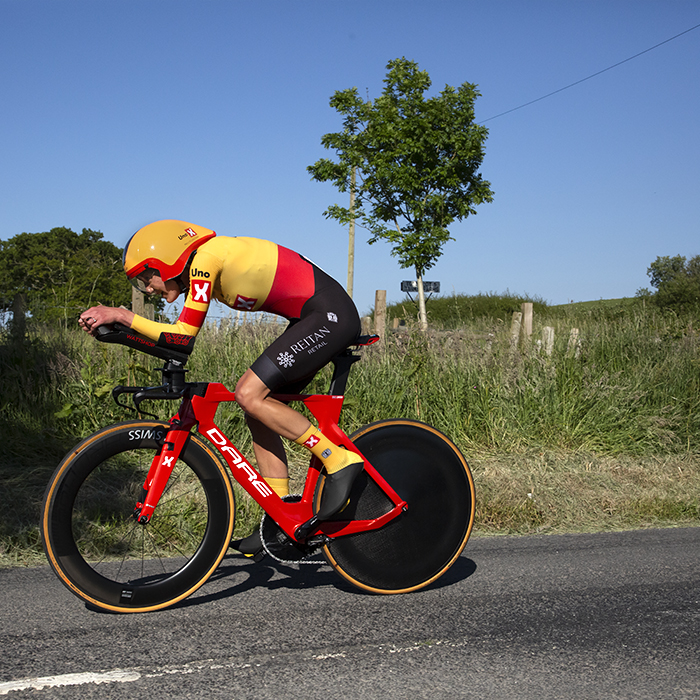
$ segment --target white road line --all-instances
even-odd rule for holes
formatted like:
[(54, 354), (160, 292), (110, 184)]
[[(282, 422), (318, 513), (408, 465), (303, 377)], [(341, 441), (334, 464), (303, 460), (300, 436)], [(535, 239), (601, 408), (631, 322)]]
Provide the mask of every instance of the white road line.
[[(271, 656), (264, 655), (251, 658), (246, 662), (240, 659), (222, 659), (217, 663), (214, 659), (210, 659), (189, 663), (182, 666), (169, 666), (150, 668), (138, 667), (131, 669), (115, 669), (110, 671), (77, 673), (22, 679), (9, 682), (0, 683), (0, 696), (6, 695), (15, 690), (42, 689), (62, 686), (81, 685), (91, 683), (121, 683), (178, 674), (190, 674), (223, 669), (241, 669), (264, 665), (271, 659), (282, 658), (287, 654), (279, 654)], [(381, 654), (397, 654), (423, 651), (435, 647), (461, 647), (467, 642), (452, 642), (445, 640), (426, 640), (403, 645), (385, 644), (353, 647), (340, 651), (304, 655), (307, 659), (315, 661), (328, 661), (343, 660), (360, 654), (365, 655), (369, 649)]]
[(0, 695), (6, 695), (12, 691), (31, 689), (40, 689), (63, 686), (81, 685), (89, 683), (97, 683), (132, 682), (141, 678), (141, 674), (135, 671), (116, 670), (97, 673), (93, 672), (68, 674), (24, 679), (15, 681), (0, 683)]

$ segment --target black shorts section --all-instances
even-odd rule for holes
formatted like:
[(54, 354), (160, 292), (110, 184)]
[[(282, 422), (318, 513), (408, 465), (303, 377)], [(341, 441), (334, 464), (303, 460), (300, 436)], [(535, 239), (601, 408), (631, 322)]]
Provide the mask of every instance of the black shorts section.
[(281, 393), (300, 393), (320, 369), (330, 362), (332, 358), (356, 340), (360, 333), (360, 320), (356, 307), (341, 285), (319, 269), (315, 268), (315, 294), (303, 306), (300, 319), (292, 319), (283, 334), (273, 342), (250, 367), (271, 391)]

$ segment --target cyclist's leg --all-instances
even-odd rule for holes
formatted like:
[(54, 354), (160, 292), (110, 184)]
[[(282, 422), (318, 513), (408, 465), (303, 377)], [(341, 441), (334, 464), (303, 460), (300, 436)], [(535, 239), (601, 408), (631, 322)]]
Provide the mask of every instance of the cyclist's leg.
[[(319, 290), (303, 307), (300, 319), (293, 321), (281, 336), (272, 343), (241, 378), (236, 388), (237, 401), (251, 417), (271, 430), (306, 447), (323, 463), (328, 475), (319, 517), (328, 518), (345, 504), (354, 479), (362, 468), (362, 462), (352, 453), (337, 446), (325, 436), (300, 413), (271, 397), (270, 392), (299, 392), (317, 372), (356, 338), (360, 329), (359, 317), (354, 304), (339, 284), (318, 270), (317, 279)], [(272, 469), (275, 465), (270, 459), (262, 469)], [(269, 456), (261, 449), (265, 459)]]
[(246, 414), (245, 418), (253, 439), (254, 452), (260, 473), (267, 478), (284, 479), (288, 477), (287, 456), (280, 435), (252, 416)]
[[(257, 385), (256, 376), (248, 369), (238, 382), (236, 389), (236, 400), (246, 412), (246, 421), (251, 433), (258, 470), (278, 496), (283, 497), (289, 494), (289, 478), (286, 452), (279, 433), (249, 413), (250, 407), (255, 405), (257, 401), (265, 400), (270, 390), (266, 387)], [(245, 555), (258, 561), (264, 552), (259, 526), (248, 536), (231, 542), (231, 546)], [(270, 404), (275, 400), (269, 399)], [(274, 402), (283, 406), (280, 402)]]
[[(254, 452), (259, 471), (267, 483), (278, 496), (282, 498), (289, 495), (289, 480), (286, 453), (280, 436), (262, 423), (246, 414), (246, 421), (252, 435)], [(247, 537), (231, 541), (231, 546), (245, 555), (251, 557), (258, 555), (263, 549), (259, 526)]]
[[(340, 509), (347, 501), (354, 480), (362, 469), (363, 462), (357, 455), (336, 445), (311, 424), (307, 418), (287, 405), (269, 396), (270, 390), (258, 375), (251, 369), (246, 371), (236, 387), (236, 398), (247, 414), (260, 424), (268, 428), (268, 432), (258, 431), (268, 439), (271, 432), (277, 433), (305, 447), (322, 462), (328, 474), (324, 495), (318, 514), (319, 519), (328, 518)], [(264, 478), (272, 475), (265, 472), (273, 467), (281, 470), (283, 466), (281, 460), (263, 445), (259, 443), (256, 453), (264, 456), (264, 464), (260, 465)], [(277, 478), (282, 475), (278, 471)]]
[[(263, 379), (252, 368), (245, 371), (239, 380), (235, 389), (236, 400), (249, 418), (249, 422), (253, 422), (254, 429), (259, 423), (266, 431), (261, 428), (257, 431), (261, 437), (267, 439), (270, 432), (292, 440), (296, 438), (308, 429), (310, 423), (306, 417), (288, 405), (270, 396), (271, 389)], [(279, 467), (279, 454), (271, 455), (270, 465)], [(261, 445), (261, 454), (269, 453), (269, 439), (266, 449)], [(257, 360), (253, 367), (259, 362)]]

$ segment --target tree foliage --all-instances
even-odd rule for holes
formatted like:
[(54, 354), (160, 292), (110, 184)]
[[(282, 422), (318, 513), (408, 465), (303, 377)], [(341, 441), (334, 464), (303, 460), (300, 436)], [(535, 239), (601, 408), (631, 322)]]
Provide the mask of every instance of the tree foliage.
[[(441, 255), (444, 244), (451, 239), (449, 225), (474, 213), (478, 204), (492, 201), (491, 185), (478, 172), (483, 159), (487, 129), (474, 123), (474, 103), (479, 94), (474, 84), (465, 83), (456, 89), (448, 85), (437, 96), (425, 97), (432, 84), (429, 75), (414, 62), (401, 58), (388, 62), (384, 91), (374, 102), (362, 100), (356, 88), (337, 91), (329, 103), (343, 118), (343, 131), (322, 136), (322, 146), (336, 153), (337, 161), (321, 159), (307, 168), (316, 181), (331, 181), (342, 193), (354, 188), (354, 208), (331, 205), (324, 214), (344, 224), (354, 220), (370, 231), (369, 244), (381, 240), (388, 241), (402, 268), (414, 268), (419, 282)], [(351, 186), (353, 171), (357, 174), (356, 184)]]
[[(658, 306), (674, 308), (691, 307), (700, 308), (700, 256), (695, 256), (687, 260), (683, 255), (671, 256), (660, 256), (651, 264), (647, 271), (651, 285), (656, 291), (651, 298)], [(648, 290), (639, 290), (638, 296), (649, 296)]]
[(9, 308), (17, 294), (23, 294), (33, 318), (42, 322), (75, 319), (82, 309), (99, 303), (116, 306), (131, 304), (131, 286), (123, 273), (121, 261), (122, 250), (104, 239), (102, 232), (84, 229), (80, 235), (67, 228), (60, 227), (42, 233), (22, 233), (0, 243), (0, 263), (3, 273), (0, 279), (0, 299), (4, 308)]

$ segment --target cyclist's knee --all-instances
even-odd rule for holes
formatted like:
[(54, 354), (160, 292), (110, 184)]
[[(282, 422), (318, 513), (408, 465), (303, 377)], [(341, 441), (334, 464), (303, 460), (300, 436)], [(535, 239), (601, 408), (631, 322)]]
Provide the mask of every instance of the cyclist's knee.
[(261, 405), (269, 391), (259, 378), (251, 370), (247, 370), (241, 377), (236, 385), (235, 394), (236, 401), (248, 417), (255, 419), (259, 414)]

